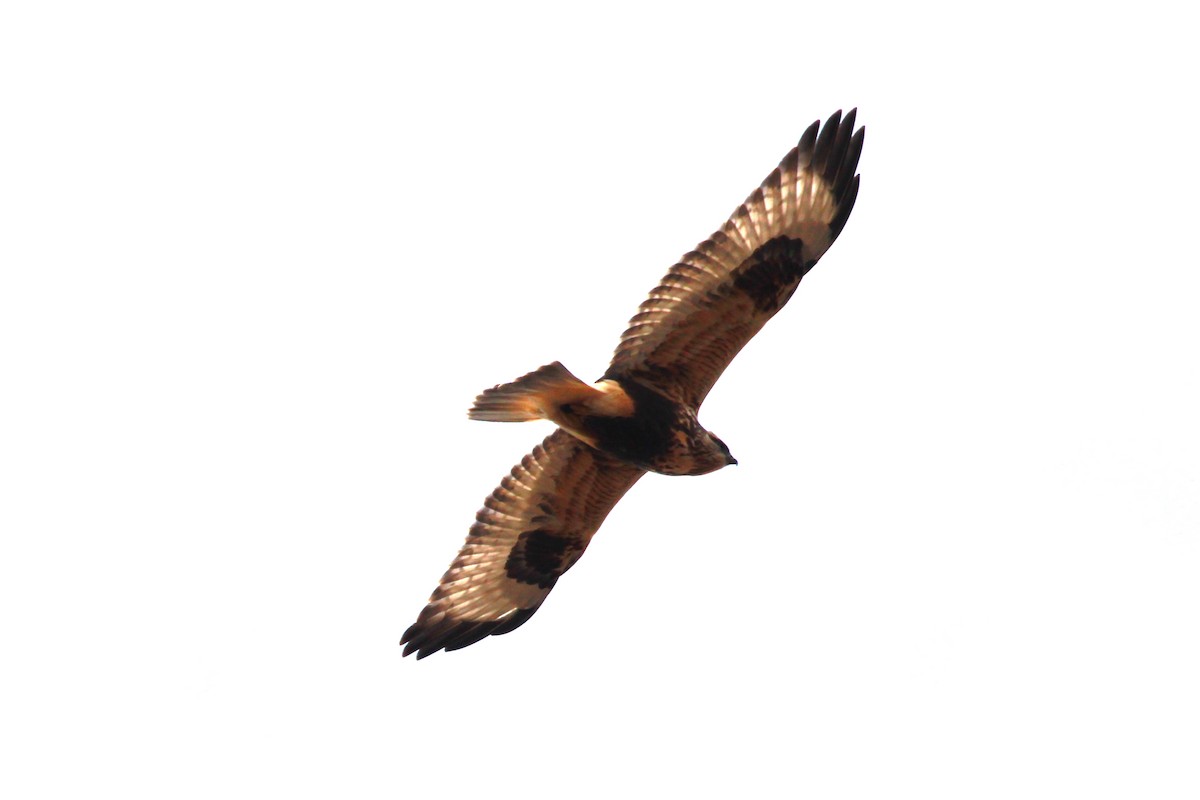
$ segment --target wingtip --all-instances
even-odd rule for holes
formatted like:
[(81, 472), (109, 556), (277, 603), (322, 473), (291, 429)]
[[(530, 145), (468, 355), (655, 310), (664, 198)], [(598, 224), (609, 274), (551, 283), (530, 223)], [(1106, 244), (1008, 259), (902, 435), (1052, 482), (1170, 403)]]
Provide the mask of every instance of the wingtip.
[(427, 643), (422, 641), (411, 641), (406, 643), (403, 639), (401, 643), (404, 647), (402, 654), (402, 659), (415, 654), (415, 660), (419, 661), (443, 648), (440, 646), (431, 646)]
[(406, 630), (399, 643), (404, 647), (402, 658), (415, 653), (417, 661), (440, 651), (450, 652), (467, 647), (493, 635), (501, 635), (511, 632), (525, 623), (537, 611), (538, 605), (531, 608), (522, 608), (497, 620), (479, 622), (463, 621), (455, 622), (444, 620), (427, 625), (419, 620)]

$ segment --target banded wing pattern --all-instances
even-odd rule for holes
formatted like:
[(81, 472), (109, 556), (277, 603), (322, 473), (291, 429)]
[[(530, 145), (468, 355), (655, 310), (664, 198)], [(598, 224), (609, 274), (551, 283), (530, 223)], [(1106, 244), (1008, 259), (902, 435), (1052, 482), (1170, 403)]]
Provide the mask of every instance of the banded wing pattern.
[(535, 612), (558, 580), (580, 557), (606, 516), (645, 471), (603, 454), (559, 428), (520, 462), (487, 499), (457, 556), (416, 621), (403, 635), (404, 656), (416, 652), (418, 659), (440, 650), (460, 649), (490, 635), (508, 633), (521, 625)]
[(622, 337), (605, 378), (634, 378), (653, 386), (697, 409), (733, 358), (792, 295), (801, 280), (837, 237), (853, 208), (860, 180), (855, 173), (864, 138), (863, 128), (854, 133), (854, 109), (843, 118), (839, 110), (822, 126), (814, 122), (780, 164), (715, 233), (671, 268), (640, 308)]

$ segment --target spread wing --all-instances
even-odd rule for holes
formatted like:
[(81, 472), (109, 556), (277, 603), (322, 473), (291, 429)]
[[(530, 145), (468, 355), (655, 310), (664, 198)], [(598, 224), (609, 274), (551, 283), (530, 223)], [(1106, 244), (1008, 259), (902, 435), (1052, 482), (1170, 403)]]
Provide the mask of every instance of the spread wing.
[(836, 239), (851, 212), (860, 183), (855, 171), (864, 139), (864, 128), (854, 132), (855, 110), (844, 117), (838, 111), (821, 127), (816, 121), (806, 130), (797, 146), (733, 214), (724, 226), (670, 269), (629, 323), (605, 378), (634, 378), (655, 386), (697, 409), (733, 357), (792, 296), (803, 277)]
[(418, 660), (441, 649), (456, 650), (490, 635), (508, 633), (522, 624), (535, 612), (558, 580), (582, 555), (591, 538), (616, 503), (645, 472), (606, 455), (559, 429), (521, 461), (484, 503), (463, 547), (415, 622), (403, 635), (404, 656), (416, 652)]

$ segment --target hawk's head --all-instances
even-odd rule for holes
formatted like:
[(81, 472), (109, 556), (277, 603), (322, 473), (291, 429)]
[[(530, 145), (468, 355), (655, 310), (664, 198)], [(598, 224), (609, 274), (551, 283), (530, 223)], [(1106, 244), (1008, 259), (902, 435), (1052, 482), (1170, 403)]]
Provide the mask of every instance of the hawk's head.
[(733, 456), (725, 443), (711, 432), (705, 431), (706, 436), (709, 440), (714, 456), (719, 456), (720, 463), (715, 469), (730, 465), (737, 465), (737, 461)]
[(738, 463), (724, 442), (710, 432), (697, 425), (689, 439), (687, 451), (673, 459), (672, 468), (668, 474), (685, 475), (700, 475), (709, 473), (730, 465), (734, 465)]

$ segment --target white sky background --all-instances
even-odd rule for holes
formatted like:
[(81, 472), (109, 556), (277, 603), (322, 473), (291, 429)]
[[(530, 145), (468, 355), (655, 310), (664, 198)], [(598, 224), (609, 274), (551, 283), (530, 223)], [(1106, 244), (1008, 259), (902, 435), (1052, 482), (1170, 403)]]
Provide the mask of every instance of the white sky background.
[[(0, 14), (0, 404), (0, 638), (7, 677), (0, 683), (0, 793), (10, 797), (386, 797), (710, 795), (826, 798), (1197, 797), (1200, 744), (1200, 342), (1194, 25), (1147, 2), (1127, 14), (1057, 5), (799, 4), (648, 10), (235, 2), (198, 4), (8, 4)], [(520, 631), (417, 663), (396, 646), (459, 546), (483, 497), (551, 427), (471, 424), (464, 413), (476, 392), (558, 358), (583, 378), (600, 375), (630, 314), (669, 265), (720, 225), (815, 119), (857, 104), (867, 130), (859, 202), (841, 238), (787, 307), (727, 371), (701, 413), (742, 464), (702, 479), (645, 478), (614, 511), (582, 561)]]

